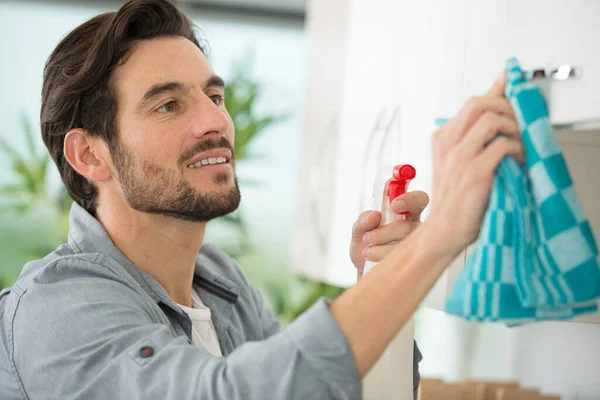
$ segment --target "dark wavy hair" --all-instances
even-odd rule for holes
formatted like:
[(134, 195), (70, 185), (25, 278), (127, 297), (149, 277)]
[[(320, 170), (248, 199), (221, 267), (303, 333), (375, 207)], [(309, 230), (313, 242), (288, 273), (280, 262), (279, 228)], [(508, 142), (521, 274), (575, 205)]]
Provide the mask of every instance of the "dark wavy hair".
[(205, 54), (205, 50), (196, 38), (194, 25), (169, 0), (130, 0), (116, 12), (101, 14), (80, 25), (66, 36), (53, 51), (46, 63), (44, 70), (41, 111), (40, 118), (42, 138), (56, 164), (63, 182), (71, 198), (94, 216), (96, 212), (97, 202), (97, 189), (84, 177), (74, 170), (64, 157), (64, 138), (68, 131), (75, 128), (82, 128), (91, 136), (100, 138), (106, 142), (112, 152), (118, 149), (117, 110), (117, 95), (114, 76), (115, 69), (125, 61), (139, 41), (162, 37), (183, 37), (191, 41)]

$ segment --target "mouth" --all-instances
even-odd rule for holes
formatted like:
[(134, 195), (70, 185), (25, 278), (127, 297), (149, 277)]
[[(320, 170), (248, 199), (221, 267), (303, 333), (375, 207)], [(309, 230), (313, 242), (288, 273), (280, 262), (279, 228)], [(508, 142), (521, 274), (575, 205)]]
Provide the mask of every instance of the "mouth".
[(197, 155), (187, 163), (187, 168), (195, 169), (204, 168), (210, 166), (225, 164), (229, 164), (232, 158), (232, 154), (230, 150), (226, 149), (221, 149), (217, 150), (213, 150), (201, 153)]

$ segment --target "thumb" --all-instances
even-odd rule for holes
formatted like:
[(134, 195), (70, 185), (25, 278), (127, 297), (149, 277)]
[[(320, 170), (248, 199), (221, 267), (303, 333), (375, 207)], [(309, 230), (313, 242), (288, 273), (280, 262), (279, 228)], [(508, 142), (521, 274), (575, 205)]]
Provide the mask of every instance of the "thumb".
[(503, 97), (505, 89), (507, 75), (505, 70), (503, 72), (494, 83), (490, 90), (488, 91), (486, 95), (488, 96), (497, 97)]

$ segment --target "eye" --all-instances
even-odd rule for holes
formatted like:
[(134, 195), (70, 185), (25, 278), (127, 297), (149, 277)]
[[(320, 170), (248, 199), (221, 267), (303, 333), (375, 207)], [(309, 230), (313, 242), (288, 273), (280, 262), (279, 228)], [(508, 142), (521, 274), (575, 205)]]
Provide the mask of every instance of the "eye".
[(157, 109), (156, 111), (160, 113), (170, 113), (178, 109), (178, 105), (176, 101), (171, 101), (167, 103), (166, 103)]
[(220, 106), (222, 105), (224, 100), (222, 95), (218, 94), (210, 96), (211, 100), (218, 106)]

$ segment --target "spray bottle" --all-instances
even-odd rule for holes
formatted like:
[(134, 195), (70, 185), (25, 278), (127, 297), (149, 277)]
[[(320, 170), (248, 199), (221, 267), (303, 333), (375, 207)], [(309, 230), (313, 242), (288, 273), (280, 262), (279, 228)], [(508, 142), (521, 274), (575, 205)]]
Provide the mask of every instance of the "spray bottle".
[[(414, 322), (411, 317), (386, 349), (378, 361), (363, 381), (363, 400), (413, 400), (413, 392)], [(374, 185), (375, 206), (380, 205), (382, 216), (380, 226), (406, 219), (408, 212), (396, 213), (391, 208), (392, 201), (407, 191), (410, 182), (416, 175), (416, 169), (410, 165), (406, 164), (393, 167), (386, 167), (377, 174)], [(364, 274), (368, 273), (376, 263), (367, 261), (364, 268)], [(392, 179), (388, 177), (392, 170)]]
[[(392, 178), (388, 180), (390, 168), (385, 168), (380, 171), (375, 179), (374, 190), (374, 195), (376, 198), (376, 204), (381, 204), (381, 208), (382, 218), (380, 224), (382, 226), (400, 220), (406, 219), (408, 212), (397, 213), (392, 210), (391, 205), (392, 201), (407, 191), (410, 181), (415, 178), (416, 174), (415, 168), (408, 164), (393, 166)], [(368, 273), (376, 263), (370, 261), (366, 261), (363, 274)], [(379, 188), (384, 187), (385, 194), (380, 201), (376, 195), (381, 192)]]

